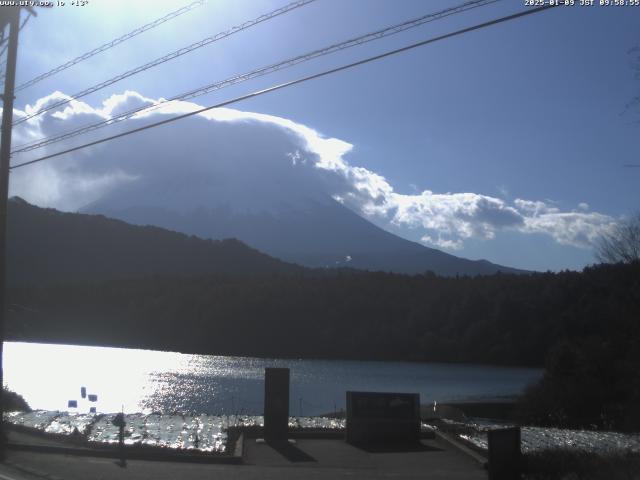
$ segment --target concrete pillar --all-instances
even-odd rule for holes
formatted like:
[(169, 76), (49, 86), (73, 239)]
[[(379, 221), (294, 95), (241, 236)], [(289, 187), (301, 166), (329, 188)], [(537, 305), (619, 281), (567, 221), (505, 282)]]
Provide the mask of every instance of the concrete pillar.
[(513, 428), (508, 428), (492, 430), (488, 431), (488, 451), (489, 473), (489, 480), (513, 480), (520, 479), (520, 475), (522, 467), (521, 448), (521, 431), (518, 426)]

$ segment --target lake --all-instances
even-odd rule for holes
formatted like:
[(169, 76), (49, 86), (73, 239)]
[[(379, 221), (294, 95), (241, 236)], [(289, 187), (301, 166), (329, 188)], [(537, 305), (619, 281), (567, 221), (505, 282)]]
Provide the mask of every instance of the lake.
[[(286, 367), (291, 369), (290, 414), (301, 416), (316, 415), (344, 408), (346, 390), (411, 392), (420, 394), (422, 403), (502, 400), (519, 395), (528, 384), (541, 377), (541, 369), (432, 363), (275, 359), (184, 354), (146, 350), (14, 342), (4, 342), (4, 381), (7, 386), (23, 396), (33, 409), (87, 412), (92, 405), (100, 412), (134, 412), (230, 414), (262, 414), (265, 367)], [(98, 396), (96, 402), (81, 397), (81, 387), (86, 387), (86, 393)], [(68, 400), (76, 400), (78, 408), (67, 409)]]

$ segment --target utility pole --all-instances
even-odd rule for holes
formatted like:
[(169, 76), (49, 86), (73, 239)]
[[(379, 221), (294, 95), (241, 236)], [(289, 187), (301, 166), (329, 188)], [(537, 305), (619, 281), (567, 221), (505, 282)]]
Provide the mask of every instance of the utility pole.
[(7, 58), (4, 91), (2, 96), (3, 104), (0, 151), (0, 461), (5, 459), (5, 445), (6, 441), (4, 423), (4, 387), (3, 364), (3, 349), (5, 322), (7, 310), (6, 293), (7, 238), (6, 240), (8, 191), (13, 111), (15, 78), (20, 14), (20, 7), (0, 7), (0, 28), (4, 29), (8, 24), (10, 29), (7, 50)]

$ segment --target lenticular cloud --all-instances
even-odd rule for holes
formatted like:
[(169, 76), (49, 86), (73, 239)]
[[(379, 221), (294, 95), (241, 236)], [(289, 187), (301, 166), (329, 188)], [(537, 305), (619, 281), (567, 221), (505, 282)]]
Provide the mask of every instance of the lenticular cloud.
[[(11, 172), (11, 195), (18, 195), (35, 204), (73, 211), (109, 196), (124, 204), (157, 205), (181, 211), (225, 205), (239, 210), (280, 212), (298, 208), (306, 202), (339, 202), (366, 218), (375, 220), (378, 225), (417, 231), (423, 243), (453, 250), (462, 248), (467, 239), (492, 239), (500, 229), (548, 235), (560, 244), (587, 247), (602, 233), (616, 224), (612, 217), (591, 211), (586, 203), (579, 204), (575, 210), (564, 211), (546, 202), (522, 199), (511, 201), (474, 192), (438, 193), (427, 190), (410, 194), (398, 193), (383, 175), (350, 163), (347, 158), (353, 146), (346, 141), (325, 136), (309, 127), (285, 118), (227, 108), (219, 108), (164, 126), (98, 145)], [(107, 120), (141, 107), (157, 105), (153, 110), (140, 112), (129, 120), (28, 153), (13, 156), (14, 164), (200, 108), (192, 102), (170, 102), (148, 98), (136, 92), (126, 91), (95, 106), (77, 100), (22, 123), (15, 128), (14, 146)], [(68, 97), (59, 91), (14, 114), (20, 118)]]

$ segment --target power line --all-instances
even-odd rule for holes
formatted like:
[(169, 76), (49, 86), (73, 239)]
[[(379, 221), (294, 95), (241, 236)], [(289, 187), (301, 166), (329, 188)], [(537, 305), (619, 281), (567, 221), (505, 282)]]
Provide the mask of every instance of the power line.
[(247, 21), (238, 26), (235, 26), (227, 30), (172, 52), (159, 58), (109, 79), (82, 91), (64, 100), (52, 104), (18, 120), (14, 121), (13, 125), (17, 125), (41, 114), (69, 103), (73, 100), (83, 97), (131, 76), (174, 59), (241, 31), (306, 5), (316, 0), (298, 0), (273, 11), (262, 15), (252, 20)]
[(358, 61), (327, 70), (257, 91), (187, 113), (117, 134), (61, 151), (11, 166), (11, 170), (40, 162), (56, 157), (123, 137), (200, 114), (213, 109), (219, 108), (285, 88), (372, 62), (419, 47), (449, 38), (509, 21), (556, 7), (557, 5), (553, 4), (534, 8), (479, 24), (435, 37)]
[(170, 98), (159, 102), (151, 106), (143, 106), (121, 113), (117, 117), (108, 119), (56, 136), (43, 138), (17, 147), (11, 154), (27, 152), (39, 148), (125, 120), (141, 112), (149, 112), (169, 102), (190, 99), (245, 81), (277, 71), (322, 56), (359, 45), (404, 31), (408, 29), (458, 13), (496, 2), (500, 0), (473, 0), (458, 6), (449, 8), (439, 12), (429, 14), (410, 20), (336, 44), (331, 45), (305, 54), (220, 81)]
[(183, 93), (149, 106), (141, 106), (107, 119), (58, 135), (42, 138), (19, 146), (11, 153), (13, 155), (30, 151), (105, 127), (128, 119), (141, 112), (148, 113), (170, 102), (190, 99), (268, 74), (326, 55), (330, 54), (405, 31), (412, 28), (459, 13), (500, 1), (501, 0), (474, 0), (437, 12), (428, 14), (338, 43), (334, 44), (276, 63), (238, 75)]
[(207, 0), (199, 0), (183, 7), (138, 28), (77, 57), (46, 72), (16, 87), (15, 91), (20, 91), (69, 68), (100, 53), (116, 46), (132, 38), (171, 20), (205, 4)]
[(0, 26), (0, 46), (4, 46), (0, 52), (0, 57), (4, 54), (7, 49), (8, 41), (8, 37), (9, 36), (5, 37), (5, 25), (1, 25), (3, 26)]
[[(31, 11), (28, 11), (28, 13), (19, 28), (19, 32), (22, 30), (32, 15)], [(2, 57), (7, 50), (9, 44), (8, 39), (0, 52), (0, 57)], [(0, 87), (4, 87), (4, 79), (0, 85)], [(0, 40), (0, 44), (1, 46), (4, 41), (5, 40)], [(4, 29), (3, 31), (3, 37), (4, 35)]]
[[(23, 29), (30, 18), (33, 14), (31, 10), (27, 10), (27, 15), (20, 25), (19, 30), (20, 31)], [(0, 39), (0, 44), (4, 43), (4, 47), (2, 51), (1, 50), (0, 55), (4, 54), (4, 53), (8, 47), (8, 38), (6, 39)], [(4, 36), (4, 32), (3, 30), (3, 34)]]

